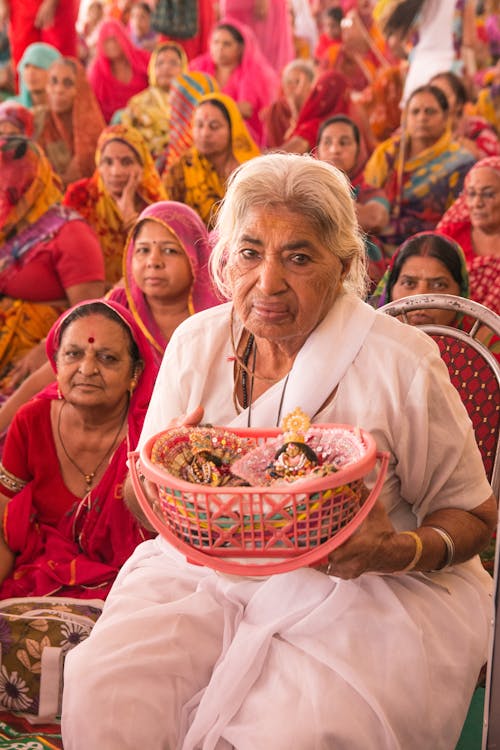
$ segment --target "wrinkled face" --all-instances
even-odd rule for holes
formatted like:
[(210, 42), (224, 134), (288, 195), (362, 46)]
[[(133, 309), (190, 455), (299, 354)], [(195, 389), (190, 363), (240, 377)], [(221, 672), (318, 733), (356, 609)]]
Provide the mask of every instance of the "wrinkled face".
[(111, 408), (126, 404), (128, 391), (133, 373), (130, 352), (130, 340), (128, 334), (119, 323), (97, 314), (92, 314), (87, 317), (72, 321), (64, 332), (56, 358), (59, 388), (63, 397), (72, 404), (83, 407), (92, 407), (101, 406)]
[(143, 170), (134, 150), (130, 147), (121, 141), (116, 140), (108, 142), (102, 151), (99, 166), (99, 172), (106, 188), (113, 198), (120, 198), (131, 175), (134, 171)]
[(242, 46), (238, 43), (227, 29), (215, 29), (211, 37), (209, 47), (211, 57), (216, 66), (222, 66), (235, 67), (240, 64), (243, 52)]
[(494, 170), (488, 167), (481, 167), (474, 170), (469, 174), (465, 191), (466, 200), (470, 215), (472, 227), (487, 232), (500, 232), (500, 175)]
[(48, 71), (46, 70), (30, 64), (25, 64), (22, 76), (25, 86), (29, 92), (43, 92), (46, 88), (48, 77)]
[(163, 225), (156, 221), (146, 220), (141, 226), (135, 240), (132, 261), (132, 273), (135, 281), (147, 298), (153, 298), (171, 301), (181, 300), (187, 303), (193, 280), (191, 265), (182, 245), (173, 233)]
[(155, 65), (155, 73), (158, 87), (166, 91), (170, 90), (170, 85), (173, 79), (177, 77), (182, 71), (182, 66), (180, 58), (174, 49), (164, 49), (158, 54)]
[(227, 271), (236, 314), (247, 329), (256, 336), (280, 343), (296, 351), (328, 312), (340, 290), (344, 269), (341, 261), (318, 237), (316, 229), (303, 215), (291, 212), (282, 206), (257, 207), (248, 212), (240, 225), (229, 252)]
[[(444, 263), (434, 257), (428, 256), (411, 256), (404, 263), (397, 281), (394, 285), (392, 291), (392, 300), (398, 300), (402, 298), (422, 294), (447, 294), (460, 295), (460, 287)], [(433, 309), (415, 311), (408, 314), (408, 322), (412, 325), (430, 324), (451, 325), (456, 317), (455, 311)]]
[(47, 94), (49, 107), (57, 114), (63, 114), (72, 110), (76, 95), (76, 73), (71, 65), (56, 62), (50, 66), (47, 87)]
[(352, 129), (347, 123), (337, 122), (331, 124), (324, 128), (319, 142), (317, 148), (317, 154), (318, 158), (331, 164), (349, 175), (355, 167), (359, 149)]
[(228, 122), (219, 108), (210, 102), (206, 102), (197, 106), (193, 118), (192, 134), (194, 145), (198, 151), (209, 159), (221, 155), (230, 153), (232, 145), (231, 142), (231, 132)]
[(437, 141), (445, 132), (448, 120), (448, 114), (443, 111), (438, 102), (432, 94), (427, 92), (423, 92), (414, 95), (409, 101), (407, 113), (407, 130), (410, 136), (423, 142), (431, 144)]
[(147, 35), (151, 29), (151, 21), (150, 14), (145, 11), (141, 6), (136, 5), (131, 8), (129, 21), (132, 32), (139, 38)]

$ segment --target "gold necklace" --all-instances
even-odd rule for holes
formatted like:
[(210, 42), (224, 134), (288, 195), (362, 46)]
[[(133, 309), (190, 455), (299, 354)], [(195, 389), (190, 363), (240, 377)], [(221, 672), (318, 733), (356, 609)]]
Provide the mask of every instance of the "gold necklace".
[(83, 470), (80, 467), (68, 452), (62, 438), (61, 429), (61, 421), (63, 410), (68, 401), (64, 401), (59, 412), (57, 426), (59, 441), (67, 458), (71, 463), (83, 477), (86, 484), (86, 492), (88, 493), (91, 489), (95, 477), (98, 471), (106, 459), (114, 451), (128, 412), (128, 404), (124, 411), (124, 413), (117, 431), (110, 446), (92, 472), (87, 473)]

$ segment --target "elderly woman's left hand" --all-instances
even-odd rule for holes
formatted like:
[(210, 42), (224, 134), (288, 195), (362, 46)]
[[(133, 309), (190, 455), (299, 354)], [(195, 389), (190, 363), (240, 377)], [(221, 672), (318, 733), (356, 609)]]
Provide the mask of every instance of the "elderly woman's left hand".
[(393, 553), (397, 533), (382, 503), (377, 501), (365, 520), (349, 539), (328, 555), (328, 560), (321, 564), (318, 569), (329, 574), (345, 579), (351, 579), (370, 571), (391, 573), (402, 567), (399, 557), (395, 557)]

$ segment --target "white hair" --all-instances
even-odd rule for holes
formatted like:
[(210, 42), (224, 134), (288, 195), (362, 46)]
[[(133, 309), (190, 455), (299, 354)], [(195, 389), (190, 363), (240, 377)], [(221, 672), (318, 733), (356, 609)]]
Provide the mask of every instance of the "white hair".
[(358, 224), (351, 186), (343, 172), (325, 162), (316, 159), (311, 156), (280, 153), (270, 153), (252, 159), (244, 163), (233, 172), (229, 181), (225, 197), (220, 205), (214, 234), (217, 238), (210, 260), (210, 268), (215, 284), (223, 296), (230, 299), (232, 292), (227, 272), (227, 260), (231, 252), (231, 247), (240, 224), (249, 210), (256, 208), (284, 207), (290, 212), (302, 215), (317, 231), (318, 240), (344, 263), (350, 263), (350, 268), (343, 281), (343, 288), (364, 298), (367, 286), (366, 262), (363, 236)]

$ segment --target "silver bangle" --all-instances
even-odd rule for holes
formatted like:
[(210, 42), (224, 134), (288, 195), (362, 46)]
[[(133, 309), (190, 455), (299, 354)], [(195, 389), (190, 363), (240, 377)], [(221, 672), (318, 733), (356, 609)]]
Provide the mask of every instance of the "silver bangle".
[(441, 537), (444, 542), (446, 546), (446, 559), (444, 563), (438, 570), (442, 570), (452, 565), (454, 561), (455, 557), (455, 552), (456, 550), (454, 541), (448, 531), (441, 527), (437, 526), (430, 525), (425, 527), (434, 530)]

